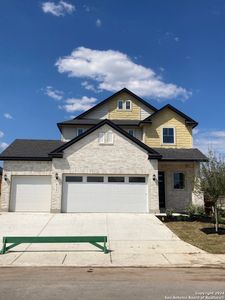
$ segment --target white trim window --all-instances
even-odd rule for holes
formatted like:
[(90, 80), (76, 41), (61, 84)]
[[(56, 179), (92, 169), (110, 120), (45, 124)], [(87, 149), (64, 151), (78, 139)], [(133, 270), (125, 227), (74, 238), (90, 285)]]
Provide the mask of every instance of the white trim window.
[(131, 111), (132, 109), (132, 104), (131, 100), (126, 100), (125, 103), (125, 110), (127, 110)]
[(120, 110), (127, 111), (131, 111), (132, 109), (132, 101), (130, 100), (123, 100), (119, 99), (117, 102), (117, 109)]
[(113, 132), (111, 131), (109, 131), (106, 133), (107, 137), (107, 144), (113, 144), (114, 139), (113, 134)]
[(99, 134), (99, 144), (104, 144), (105, 142), (105, 133), (101, 132)]
[(162, 130), (162, 144), (175, 144), (175, 128), (171, 127), (163, 127)]
[(77, 136), (78, 136), (84, 133), (85, 129), (83, 128), (77, 128)]
[(100, 132), (99, 135), (99, 144), (101, 144), (112, 145), (114, 143), (114, 139), (113, 132), (111, 131), (107, 131), (109, 132)]

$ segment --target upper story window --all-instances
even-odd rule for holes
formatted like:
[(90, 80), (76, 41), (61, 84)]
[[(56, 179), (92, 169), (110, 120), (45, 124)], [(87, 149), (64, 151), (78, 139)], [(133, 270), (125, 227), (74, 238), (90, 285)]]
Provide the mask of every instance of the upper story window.
[(173, 176), (174, 184), (174, 189), (184, 189), (185, 187), (185, 177), (184, 173), (179, 172), (175, 172)]
[(124, 110), (131, 111), (132, 109), (132, 104), (131, 100), (118, 100), (117, 105), (118, 110)]
[(118, 100), (118, 110), (123, 110), (123, 100)]
[(80, 134), (84, 133), (85, 129), (83, 128), (77, 128), (77, 136), (82, 135)]
[(132, 136), (134, 136), (134, 130), (132, 129), (128, 129), (127, 133), (128, 131), (128, 135), (129, 134)]
[(162, 140), (163, 144), (175, 144), (175, 128), (163, 128), (162, 131)]
[(130, 100), (126, 100), (125, 103), (125, 109), (127, 110), (131, 110), (131, 101)]
[(100, 132), (99, 135), (99, 144), (104, 144), (108, 145), (106, 144), (110, 145), (111, 143), (111, 146), (114, 142), (113, 132), (111, 131), (107, 131), (109, 132)]

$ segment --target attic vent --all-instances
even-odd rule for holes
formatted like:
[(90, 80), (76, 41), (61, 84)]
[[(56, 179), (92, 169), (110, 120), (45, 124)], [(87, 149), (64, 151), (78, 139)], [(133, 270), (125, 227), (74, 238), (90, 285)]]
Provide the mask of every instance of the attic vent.
[(99, 144), (110, 144), (112, 145), (114, 141), (114, 139), (113, 132), (111, 131), (110, 131), (103, 133), (104, 132), (100, 132), (99, 135)]

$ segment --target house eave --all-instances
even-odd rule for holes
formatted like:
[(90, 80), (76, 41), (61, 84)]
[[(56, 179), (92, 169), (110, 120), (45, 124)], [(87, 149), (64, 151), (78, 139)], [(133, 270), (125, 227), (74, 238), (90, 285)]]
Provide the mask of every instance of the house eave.
[(165, 159), (162, 158), (160, 161), (163, 162), (208, 162), (208, 159), (167, 159), (169, 158)]
[(20, 156), (10, 157), (0, 156), (0, 161), (50, 161), (53, 159), (50, 157), (18, 157)]
[(49, 156), (51, 158), (63, 158), (63, 152), (61, 153), (50, 153)]

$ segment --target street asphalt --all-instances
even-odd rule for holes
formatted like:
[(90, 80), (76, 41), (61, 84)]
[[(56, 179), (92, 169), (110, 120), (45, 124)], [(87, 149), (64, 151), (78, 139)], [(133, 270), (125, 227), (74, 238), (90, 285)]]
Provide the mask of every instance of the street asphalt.
[(152, 300), (171, 299), (218, 300), (225, 300), (225, 270), (219, 269), (194, 268), (180, 269), (174, 269), (132, 268), (74, 268), (70, 267), (60, 268), (21, 267), (17, 268), (2, 268), (0, 274), (0, 299), (3, 300), (63, 300), (76, 300), (103, 299), (108, 300), (112, 299), (123, 300), (127, 299), (132, 300), (148, 299)]

